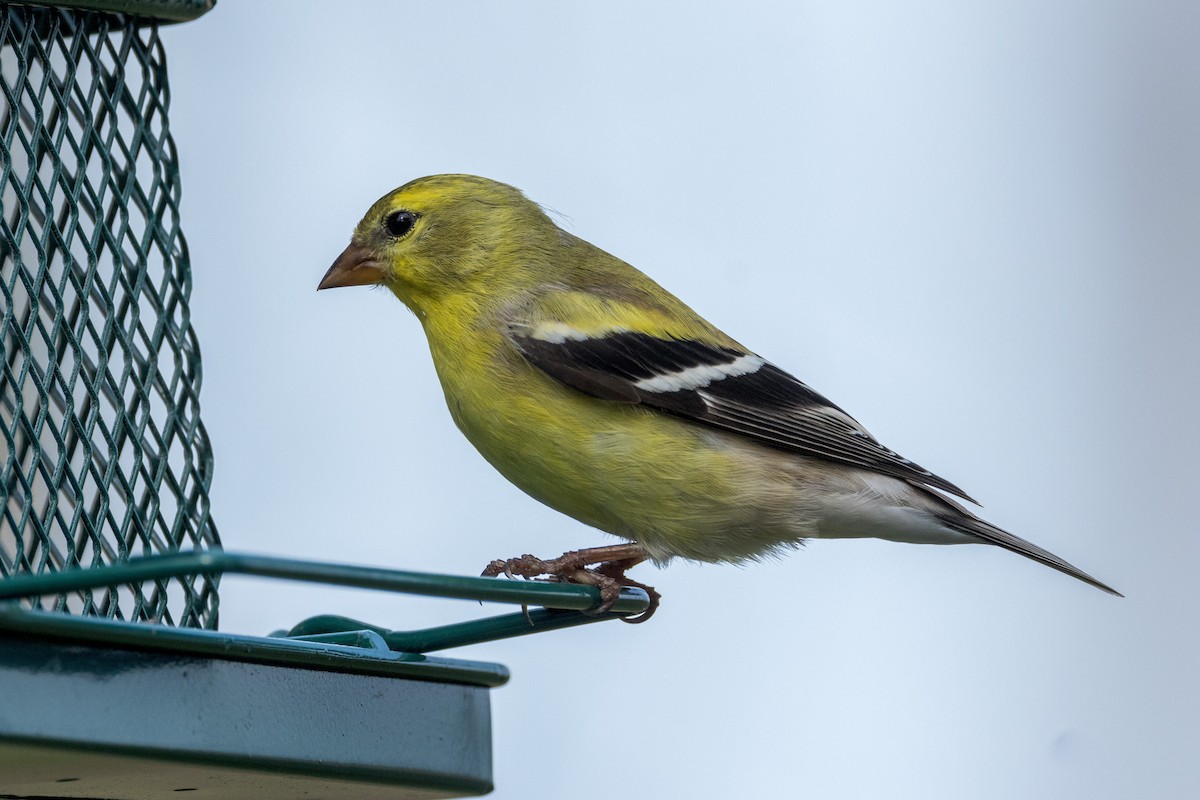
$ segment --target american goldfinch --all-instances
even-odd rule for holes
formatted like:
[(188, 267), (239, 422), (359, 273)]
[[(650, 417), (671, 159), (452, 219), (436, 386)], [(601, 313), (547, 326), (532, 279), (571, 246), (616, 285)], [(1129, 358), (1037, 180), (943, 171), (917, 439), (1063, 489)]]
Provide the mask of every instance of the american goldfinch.
[(377, 200), (358, 225), (348, 246), (321, 280), (319, 289), (359, 285), (384, 285), (420, 318), (452, 418), (477, 450), (514, 485), (549, 506), (629, 543), (581, 550), (545, 562), (532, 556), (494, 562), (484, 574), (551, 575), (598, 585), (608, 605), (622, 585), (645, 586), (625, 577), (624, 570), (648, 558), (661, 564), (677, 557), (704, 562), (744, 562), (817, 538), (872, 537), (909, 543), (989, 543), (1011, 550), (1113, 594), (1114, 590), (1051, 553), (977, 517), (946, 495), (974, 502), (955, 485), (881, 445), (856, 420), (805, 384), (723, 333), (636, 268), (560, 228), (533, 202), (512, 186), (469, 175), (437, 175), (413, 181)]

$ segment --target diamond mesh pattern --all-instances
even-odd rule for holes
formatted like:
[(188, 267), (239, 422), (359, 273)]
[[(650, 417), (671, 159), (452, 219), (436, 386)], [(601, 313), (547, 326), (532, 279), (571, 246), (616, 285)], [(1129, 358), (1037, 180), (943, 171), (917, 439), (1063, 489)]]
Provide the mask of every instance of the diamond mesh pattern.
[[(157, 28), (121, 16), (0, 5), (0, 158), (0, 438), (0, 576), (112, 564), (131, 556), (219, 546), (207, 495), (212, 473), (211, 449), (199, 417), (200, 355), (189, 317), (190, 269), (179, 220), (178, 164), (167, 118), (169, 95), (164, 55)], [(217, 627), (216, 578), (193, 576), (25, 601), (28, 606), (80, 614), (193, 627)]]

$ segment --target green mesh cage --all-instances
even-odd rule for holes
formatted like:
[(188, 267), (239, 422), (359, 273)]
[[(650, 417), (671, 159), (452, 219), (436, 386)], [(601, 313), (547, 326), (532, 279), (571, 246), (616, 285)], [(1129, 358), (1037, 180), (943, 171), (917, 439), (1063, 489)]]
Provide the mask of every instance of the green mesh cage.
[[(175, 148), (169, 132), (167, 73), (157, 23), (123, 15), (0, 4), (0, 76), (4, 97), (0, 120), (2, 207), (0, 221), (0, 577), (117, 563), (134, 556), (220, 546), (208, 506), (213, 457), (198, 411), (202, 363), (189, 317), (190, 267), (179, 220), (180, 186)], [(26, 607), (188, 627), (216, 628), (218, 599), (214, 577), (200, 574), (25, 600)]]

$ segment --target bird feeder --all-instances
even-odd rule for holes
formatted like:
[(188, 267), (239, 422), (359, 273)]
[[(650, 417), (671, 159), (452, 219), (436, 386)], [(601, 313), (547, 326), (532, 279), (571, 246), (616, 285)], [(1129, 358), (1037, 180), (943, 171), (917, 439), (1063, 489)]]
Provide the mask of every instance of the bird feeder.
[[(644, 592), (626, 589), (611, 611), (593, 616), (599, 594), (591, 587), (450, 576), (242, 554), (223, 550), (208, 499), (215, 459), (200, 416), (201, 359), (189, 306), (191, 267), (181, 227), (179, 166), (168, 118), (169, 92), (159, 25), (189, 21), (211, 10), (212, 0), (83, 0), (62, 3), (0, 4), (0, 159), (0, 797), (152, 799), (194, 790), (209, 798), (424, 798), (480, 795), (492, 790), (490, 690), (508, 680), (503, 665), (429, 655), (443, 649), (641, 613), (649, 603)], [(231, 573), (535, 607), (441, 627), (398, 631), (337, 616), (313, 617), (268, 636), (223, 633), (218, 626), (220, 577)]]

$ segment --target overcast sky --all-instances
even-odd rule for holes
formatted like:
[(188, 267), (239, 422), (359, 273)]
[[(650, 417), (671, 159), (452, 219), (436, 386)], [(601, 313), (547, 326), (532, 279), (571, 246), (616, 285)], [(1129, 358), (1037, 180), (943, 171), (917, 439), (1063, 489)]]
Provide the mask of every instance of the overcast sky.
[[(314, 289), (371, 202), (412, 177), (468, 171), (511, 183), (562, 215), (568, 229), (645, 270), (716, 324), (843, 406), (886, 444), (955, 482), (986, 503), (985, 516), (1127, 593), (1123, 601), (999, 549), (836, 540), (751, 568), (680, 564), (634, 571), (666, 598), (655, 620), (641, 627), (610, 623), (456, 651), (453, 655), (506, 663), (514, 679), (493, 693), (496, 798), (728, 797), (903, 798), (1185, 798), (1200, 784), (1195, 520), (1200, 276), (1200, 9), (1188, 2), (920, 2), (642, 3), (223, 2), (199, 22), (164, 29), (194, 282), (192, 313), (204, 356), (203, 414), (216, 451), (213, 511), (228, 549), (474, 575), (491, 559), (530, 552), (546, 555), (614, 540), (535, 503), (494, 473), (457, 432), (447, 414), (418, 322), (386, 291)], [(223, 586), (223, 627), (260, 634), (322, 611), (405, 629), (508, 609), (230, 579)]]

